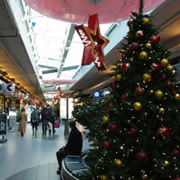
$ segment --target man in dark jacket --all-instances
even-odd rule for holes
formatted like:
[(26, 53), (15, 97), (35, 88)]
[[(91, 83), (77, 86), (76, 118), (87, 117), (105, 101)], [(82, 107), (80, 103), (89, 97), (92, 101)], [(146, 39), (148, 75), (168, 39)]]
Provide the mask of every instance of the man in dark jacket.
[(82, 135), (80, 131), (76, 128), (76, 122), (74, 121), (70, 121), (69, 125), (71, 129), (71, 131), (66, 146), (59, 149), (56, 154), (59, 166), (58, 170), (57, 171), (58, 174), (60, 174), (61, 168), (61, 163), (64, 157), (66, 157), (68, 155), (80, 155), (81, 153), (82, 148), (83, 144)]

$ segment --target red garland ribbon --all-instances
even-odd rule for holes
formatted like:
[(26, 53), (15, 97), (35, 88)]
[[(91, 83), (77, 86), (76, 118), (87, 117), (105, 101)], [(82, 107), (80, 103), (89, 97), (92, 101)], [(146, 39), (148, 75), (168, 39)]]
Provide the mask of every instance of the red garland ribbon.
[(75, 28), (81, 39), (84, 45), (84, 49), (82, 61), (81, 65), (90, 65), (93, 60), (95, 64), (97, 69), (100, 71), (104, 70), (106, 69), (105, 62), (104, 51), (103, 51), (105, 47), (109, 42), (109, 40), (104, 37), (100, 34), (99, 22), (97, 14), (96, 14), (89, 16), (88, 25), (88, 27), (86, 27), (83, 25), (75, 26)]

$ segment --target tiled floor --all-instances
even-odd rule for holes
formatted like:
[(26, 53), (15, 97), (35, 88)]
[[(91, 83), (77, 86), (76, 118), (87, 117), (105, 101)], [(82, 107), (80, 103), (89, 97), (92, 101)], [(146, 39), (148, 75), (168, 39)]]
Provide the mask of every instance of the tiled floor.
[[(56, 157), (56, 152), (60, 147), (65, 145), (67, 139), (64, 135), (64, 125), (62, 122), (60, 128), (56, 129), (55, 135), (47, 135), (46, 137), (42, 137), (41, 125), (39, 128), (37, 137), (32, 137), (32, 133), (30, 124), (27, 125), (27, 130), (24, 137), (21, 137), (19, 133), (15, 131), (8, 132), (6, 137), (8, 141), (0, 144), (0, 180), (60, 180), (60, 177), (56, 174), (57, 166), (58, 168)], [(83, 147), (85, 149), (89, 148), (87, 140), (84, 136)]]

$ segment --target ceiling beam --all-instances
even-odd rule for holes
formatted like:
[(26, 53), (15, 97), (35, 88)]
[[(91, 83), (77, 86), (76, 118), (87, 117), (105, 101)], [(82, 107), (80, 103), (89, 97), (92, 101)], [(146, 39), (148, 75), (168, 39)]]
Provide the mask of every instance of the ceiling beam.
[(71, 42), (75, 32), (74, 25), (75, 27), (75, 24), (71, 24), (70, 29), (68, 33), (67, 38), (65, 42), (65, 45), (62, 53), (63, 53), (62, 57), (60, 63), (61, 61), (60, 66), (58, 70), (58, 74), (57, 77), (59, 78), (61, 73), (63, 69), (63, 66), (69, 50), (67, 47), (70, 47)]

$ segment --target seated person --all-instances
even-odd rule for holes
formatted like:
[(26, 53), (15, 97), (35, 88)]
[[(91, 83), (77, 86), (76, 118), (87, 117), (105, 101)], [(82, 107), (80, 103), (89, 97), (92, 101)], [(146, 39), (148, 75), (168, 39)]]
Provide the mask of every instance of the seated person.
[(59, 167), (57, 171), (57, 174), (60, 174), (61, 168), (61, 163), (64, 157), (66, 157), (68, 155), (80, 155), (81, 153), (82, 148), (83, 144), (82, 136), (81, 132), (77, 129), (76, 124), (76, 122), (75, 121), (71, 121), (70, 120), (69, 125), (71, 129), (70, 135), (69, 136), (68, 141), (65, 147), (60, 148), (59, 151), (56, 152), (57, 159), (58, 161)]

